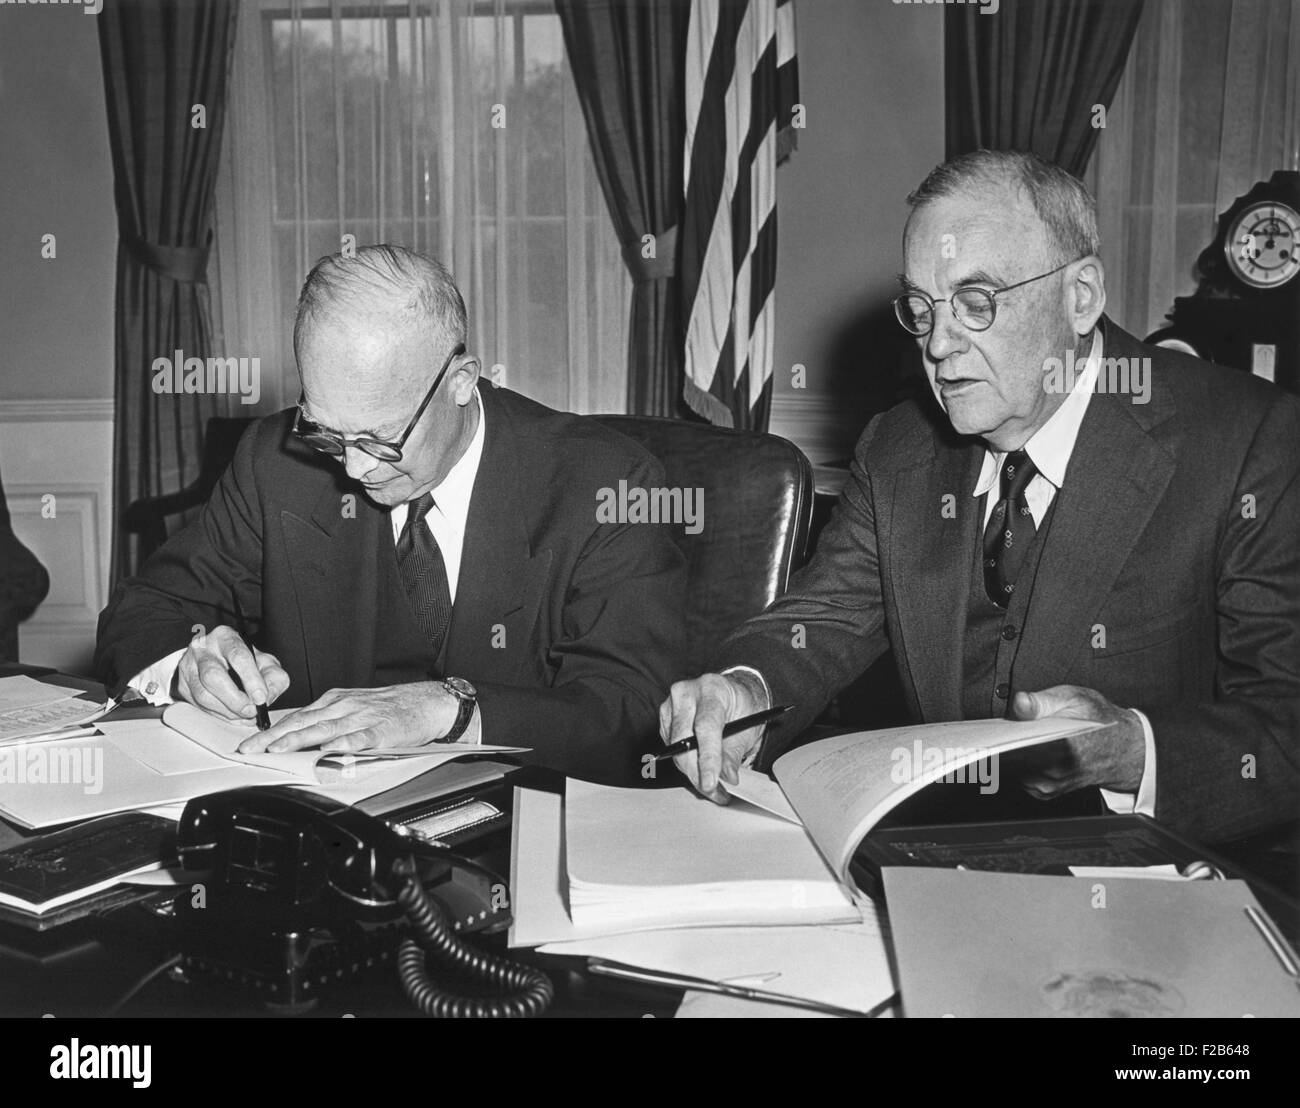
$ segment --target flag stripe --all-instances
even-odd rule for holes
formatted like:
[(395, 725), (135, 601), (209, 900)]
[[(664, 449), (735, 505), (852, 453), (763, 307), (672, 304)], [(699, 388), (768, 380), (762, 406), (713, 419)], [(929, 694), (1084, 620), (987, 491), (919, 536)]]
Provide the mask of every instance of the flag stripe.
[(798, 93), (792, 0), (693, 0), (686, 60), (685, 206), (679, 266), (686, 345), (686, 399), (693, 409), (714, 422), (744, 427), (765, 426), (770, 400), (774, 340), (776, 241), (776, 164), (793, 145), (792, 111)]
[(724, 116), (725, 92), (731, 78), (734, 39), (741, 15), (730, 4), (718, 12), (719, 0), (696, 0), (692, 7), (691, 26), (695, 26), (698, 12), (714, 9), (712, 21), (718, 30), (713, 39), (714, 49), (705, 60), (688, 54), (688, 63), (702, 64), (705, 69), (704, 78), (696, 83), (702, 99), (698, 105), (686, 102), (687, 119), (697, 119), (693, 148), (689, 146), (684, 171), (686, 179), (686, 208), (679, 256), (683, 301), (688, 313), (695, 300), (702, 269), (724, 184), (726, 126)]

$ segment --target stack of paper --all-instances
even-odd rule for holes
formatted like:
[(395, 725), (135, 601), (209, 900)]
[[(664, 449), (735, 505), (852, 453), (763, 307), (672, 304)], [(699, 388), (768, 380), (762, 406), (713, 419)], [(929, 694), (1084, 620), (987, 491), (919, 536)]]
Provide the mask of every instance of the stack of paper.
[(569, 906), (574, 924), (616, 931), (694, 925), (806, 923), (857, 919), (859, 915), (847, 890), (836, 879), (801, 826), (741, 804), (721, 807), (683, 788), (676, 790), (618, 789), (569, 780), (566, 791), (565, 820)]
[(90, 731), (88, 724), (103, 714), (112, 706), (111, 702), (98, 702), (78, 690), (55, 684), (45, 683), (24, 675), (0, 678), (0, 746), (29, 741), (37, 737), (73, 737)]
[(692, 979), (752, 990), (765, 996), (782, 997), (865, 1014), (879, 1010), (895, 993), (882, 923), (874, 906), (866, 905), (861, 922), (792, 927), (704, 927), (675, 929), (549, 944), (539, 948), (543, 953), (576, 955), (649, 970), (684, 981)]
[[(692, 980), (714, 982), (863, 1014), (877, 1010), (895, 991), (882, 922), (870, 903), (860, 907), (831, 896), (831, 908), (804, 909), (793, 925), (744, 926), (762, 921), (773, 907), (770, 896), (756, 906), (752, 897), (755, 869), (732, 868), (750, 848), (734, 849), (738, 838), (758, 833), (758, 841), (787, 859), (776, 868), (787, 890), (807, 887), (805, 864), (819, 886), (828, 880), (827, 866), (818, 859), (816, 869), (799, 848), (789, 849), (800, 827), (738, 800), (723, 809), (687, 793), (635, 790), (639, 814), (620, 809), (610, 820), (600, 814), (624, 792), (569, 782), (570, 793), (597, 792), (596, 806), (580, 805), (595, 829), (604, 827), (603, 838), (620, 837), (633, 852), (645, 846), (647, 836), (669, 842), (676, 855), (713, 854), (724, 875), (707, 914), (736, 926), (700, 926), (701, 919), (684, 915), (682, 903), (697, 900), (695, 887), (668, 911), (673, 927), (620, 912), (617, 922), (571, 919), (565, 897), (573, 895), (565, 860), (565, 797), (533, 790), (516, 788), (512, 852), (513, 920), (509, 936), (510, 946), (538, 946), (543, 953), (577, 956), (650, 971), (676, 979), (663, 982), (687, 988)], [(643, 868), (625, 855), (623, 874), (637, 875)], [(710, 839), (695, 838), (702, 820), (711, 824)], [(636, 834), (636, 825), (648, 822), (653, 832)], [(779, 913), (785, 913), (789, 902), (778, 896)], [(798, 870), (790, 870), (790, 854), (796, 854)], [(766, 894), (772, 891), (760, 877), (757, 883)]]
[(159, 869), (167, 852), (168, 824), (148, 816), (135, 814), (112, 816), (33, 838), (0, 852), (0, 904), (37, 916), (90, 896), (141, 873)]

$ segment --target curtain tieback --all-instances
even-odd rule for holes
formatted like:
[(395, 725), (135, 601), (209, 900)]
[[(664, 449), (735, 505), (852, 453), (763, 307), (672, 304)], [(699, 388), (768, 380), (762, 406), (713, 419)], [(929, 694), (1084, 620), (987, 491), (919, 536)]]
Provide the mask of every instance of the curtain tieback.
[(672, 227), (654, 236), (654, 257), (643, 257), (644, 243), (639, 239), (632, 245), (623, 249), (623, 257), (635, 284), (676, 277), (676, 250), (677, 226)]
[(211, 232), (204, 246), (181, 247), (157, 245), (122, 230), (121, 236), (122, 242), (130, 256), (139, 264), (153, 271), (162, 277), (176, 282), (206, 284), (206, 271), (211, 241)]

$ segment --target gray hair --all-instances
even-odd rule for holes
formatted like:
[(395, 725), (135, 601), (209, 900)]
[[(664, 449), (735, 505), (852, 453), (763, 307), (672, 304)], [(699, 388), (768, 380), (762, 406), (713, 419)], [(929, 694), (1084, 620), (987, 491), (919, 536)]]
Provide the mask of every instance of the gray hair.
[(437, 260), (401, 247), (384, 244), (361, 246), (353, 255), (335, 254), (321, 258), (308, 274), (298, 300), (293, 337), (294, 355), (298, 357), (302, 338), (308, 325), (329, 309), (351, 301), (384, 304), (396, 318), (408, 317), (411, 323), (429, 322), (452, 344), (465, 342), (467, 325), (464, 301), (447, 269)]
[(1011, 186), (1025, 191), (1051, 239), (1068, 261), (1100, 253), (1095, 201), (1082, 181), (1058, 166), (1033, 153), (980, 149), (951, 159), (936, 167), (906, 199), (913, 211), (936, 199), (950, 197), (962, 191)]

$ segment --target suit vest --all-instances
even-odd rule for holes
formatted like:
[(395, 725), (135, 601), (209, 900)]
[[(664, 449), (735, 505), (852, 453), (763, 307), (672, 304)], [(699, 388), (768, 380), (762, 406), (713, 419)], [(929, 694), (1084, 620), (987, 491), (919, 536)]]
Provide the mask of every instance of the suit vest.
[(1047, 540), (1056, 503), (1054, 498), (1033, 538), (1009, 604), (1005, 610), (996, 606), (987, 596), (984, 581), (982, 527), (971, 567), (963, 642), (962, 689), (962, 718), (969, 720), (1007, 717), (1010, 695), (1015, 689), (1013, 678), (1023, 622), (1029, 607), (1042, 550)]
[[(1008, 607), (1001, 610), (988, 599), (984, 586), (982, 528), (970, 566), (962, 651), (962, 719), (1002, 718), (1008, 716), (1011, 695), (1018, 690), (1013, 675), (1024, 620), (1029, 608), (1042, 551), (1048, 541), (1058, 493), (1037, 529)], [(977, 782), (940, 784), (924, 790), (893, 813), (889, 822), (899, 824), (952, 823), (1061, 818), (1101, 813), (1096, 789), (1084, 789), (1047, 803), (1031, 797), (1016, 784), (1009, 759), (999, 759), (997, 790), (986, 794)]]

